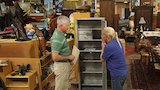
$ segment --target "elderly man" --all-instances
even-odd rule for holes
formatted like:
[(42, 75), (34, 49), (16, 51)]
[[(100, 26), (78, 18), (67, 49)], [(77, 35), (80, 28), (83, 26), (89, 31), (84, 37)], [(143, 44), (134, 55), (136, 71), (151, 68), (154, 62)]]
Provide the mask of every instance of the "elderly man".
[(111, 78), (112, 90), (123, 90), (123, 86), (126, 79), (128, 70), (127, 68), (126, 61), (124, 53), (124, 50), (122, 45), (118, 39), (117, 34), (113, 28), (111, 27), (105, 27), (102, 31), (101, 38), (102, 36), (102, 52), (100, 57), (102, 61), (105, 61), (107, 65), (108, 69), (110, 72)]
[(54, 32), (51, 39), (51, 46), (52, 54), (52, 58), (55, 62), (54, 63), (54, 72), (56, 76), (55, 77), (55, 90), (68, 90), (69, 86), (70, 88), (69, 77), (71, 68), (71, 64), (69, 63), (75, 58), (72, 54), (71, 56), (71, 52), (66, 39), (64, 35), (64, 33), (68, 30), (70, 23), (70, 21), (68, 17), (64, 16), (59, 16), (57, 20), (57, 28)]

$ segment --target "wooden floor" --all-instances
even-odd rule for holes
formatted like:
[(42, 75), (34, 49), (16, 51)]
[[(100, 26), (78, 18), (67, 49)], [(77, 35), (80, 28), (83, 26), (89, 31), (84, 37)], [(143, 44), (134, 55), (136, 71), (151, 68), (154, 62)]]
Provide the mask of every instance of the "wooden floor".
[(129, 67), (129, 73), (128, 78), (130, 82), (131, 86), (131, 88), (129, 89), (128, 87), (124, 87), (124, 90), (156, 90), (160, 90), (160, 70), (155, 69), (152, 64), (146, 64), (140, 59), (140, 55), (134, 51), (134, 44), (127, 44), (126, 47), (129, 50), (125, 50), (128, 52), (126, 52), (127, 54), (126, 59), (127, 57), (127, 63)]
[(141, 60), (133, 60), (131, 66), (131, 74), (132, 88), (136, 89), (151, 90), (160, 90), (160, 70), (153, 69), (155, 68), (151, 65), (146, 65), (141, 62)]

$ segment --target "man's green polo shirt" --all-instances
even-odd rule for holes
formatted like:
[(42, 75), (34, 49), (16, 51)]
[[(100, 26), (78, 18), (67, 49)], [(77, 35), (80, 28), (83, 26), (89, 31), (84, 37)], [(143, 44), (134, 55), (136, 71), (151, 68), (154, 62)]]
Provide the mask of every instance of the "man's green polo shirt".
[(51, 38), (51, 51), (54, 52), (58, 52), (60, 56), (61, 55), (63, 56), (67, 56), (71, 55), (71, 52), (68, 44), (65, 35), (64, 37), (64, 33), (59, 31), (56, 29), (53, 34)]

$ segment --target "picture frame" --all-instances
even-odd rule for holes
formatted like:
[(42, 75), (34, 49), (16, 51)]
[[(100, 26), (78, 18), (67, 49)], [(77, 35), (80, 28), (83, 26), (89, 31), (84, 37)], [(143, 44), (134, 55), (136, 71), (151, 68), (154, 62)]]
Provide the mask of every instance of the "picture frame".
[(134, 7), (140, 6), (140, 2), (141, 4), (140, 0), (131, 0), (131, 9), (134, 9)]

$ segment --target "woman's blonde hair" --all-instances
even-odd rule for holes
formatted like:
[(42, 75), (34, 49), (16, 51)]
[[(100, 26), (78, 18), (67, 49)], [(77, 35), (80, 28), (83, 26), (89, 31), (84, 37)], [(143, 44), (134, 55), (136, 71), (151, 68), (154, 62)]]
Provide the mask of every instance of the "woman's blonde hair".
[(114, 37), (116, 39), (121, 49), (122, 47), (119, 40), (117, 32), (111, 27), (104, 27), (103, 31), (104, 30), (105, 31), (105, 35), (109, 36), (113, 39)]
[(115, 32), (115, 30), (111, 27), (105, 27), (103, 30), (105, 31), (105, 35), (112, 37), (110, 38), (115, 38), (116, 37)]

